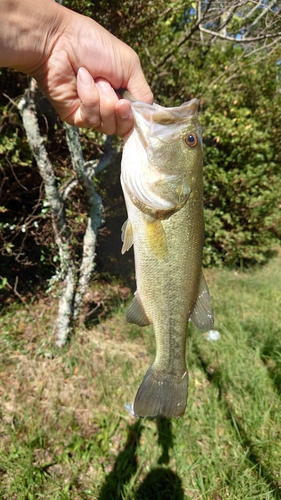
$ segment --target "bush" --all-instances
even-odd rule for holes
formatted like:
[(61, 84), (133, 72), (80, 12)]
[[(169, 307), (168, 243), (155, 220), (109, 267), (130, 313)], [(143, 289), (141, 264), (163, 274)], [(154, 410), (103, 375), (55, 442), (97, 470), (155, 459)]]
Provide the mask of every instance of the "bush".
[[(205, 139), (204, 174), (205, 217), (206, 225), (205, 260), (208, 265), (223, 262), (229, 264), (262, 262), (266, 259), (281, 236), (280, 185), (280, 163), (281, 156), (280, 133), (278, 124), (281, 120), (281, 94), (273, 91), (271, 95), (268, 90), (268, 83), (263, 75), (263, 86), (267, 88), (267, 96), (262, 87), (258, 93), (252, 90), (257, 87), (259, 82), (255, 82), (256, 87), (251, 87), (251, 78), (243, 82), (239, 93), (229, 87), (219, 86), (215, 88), (212, 97), (205, 105), (205, 110), (201, 117)], [(253, 68), (253, 76), (257, 74)]]

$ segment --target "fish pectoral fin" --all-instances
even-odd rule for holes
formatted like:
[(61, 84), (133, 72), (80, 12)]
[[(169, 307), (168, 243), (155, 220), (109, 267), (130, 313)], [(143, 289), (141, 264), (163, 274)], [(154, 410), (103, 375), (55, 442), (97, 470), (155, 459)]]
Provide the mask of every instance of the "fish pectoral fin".
[(193, 311), (190, 318), (194, 325), (201, 330), (208, 330), (212, 329), (214, 325), (214, 321), (211, 303), (211, 300), (207, 284), (204, 277), (202, 272), (199, 285), (199, 291), (197, 300)]
[(121, 231), (121, 239), (123, 242), (122, 250), (121, 251), (122, 255), (128, 250), (130, 249), (133, 244), (133, 230), (132, 225), (129, 220), (128, 218), (122, 226)]
[(126, 318), (127, 322), (136, 324), (137, 325), (142, 327), (147, 326), (151, 323), (149, 319), (146, 314), (139, 295), (138, 292), (135, 292), (135, 295), (126, 313)]
[(146, 216), (146, 231), (148, 244), (151, 251), (153, 255), (160, 259), (164, 259), (168, 254), (168, 249), (166, 237), (164, 229), (161, 220), (152, 219), (152, 221)]

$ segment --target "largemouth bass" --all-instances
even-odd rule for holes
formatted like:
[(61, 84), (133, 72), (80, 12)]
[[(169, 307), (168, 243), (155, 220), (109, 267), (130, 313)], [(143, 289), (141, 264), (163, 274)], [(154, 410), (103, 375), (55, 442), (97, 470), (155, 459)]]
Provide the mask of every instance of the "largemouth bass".
[(134, 245), (135, 266), (137, 290), (126, 315), (127, 321), (142, 326), (153, 324), (156, 341), (156, 357), (146, 374), (133, 403), (133, 410), (136, 415), (153, 417), (159, 415), (179, 417), (184, 414), (187, 402), (188, 388), (188, 374), (185, 357), (187, 328), (189, 319), (201, 330), (213, 329), (213, 317), (209, 292), (202, 271), (202, 252), (204, 236), (203, 201), (202, 143), (201, 130), (197, 115), (198, 101), (194, 99), (175, 108), (165, 108), (156, 104), (150, 105), (135, 100), (126, 92), (124, 96), (131, 101), (135, 125), (133, 130), (125, 140), (122, 159), (121, 180), (129, 219), (122, 227), (123, 253)]

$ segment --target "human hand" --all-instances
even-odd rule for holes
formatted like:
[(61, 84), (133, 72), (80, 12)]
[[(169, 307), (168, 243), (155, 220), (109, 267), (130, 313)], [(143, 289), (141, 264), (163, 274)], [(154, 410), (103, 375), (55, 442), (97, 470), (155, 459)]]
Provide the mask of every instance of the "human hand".
[[(78, 127), (92, 127), (108, 135), (113, 134), (124, 136), (134, 126), (130, 103), (124, 99), (119, 99), (115, 91), (124, 87), (137, 99), (152, 104), (153, 96), (143, 74), (138, 56), (131, 48), (119, 40), (90, 18), (80, 15), (50, 0), (21, 0), (17, 0), (17, 24), (21, 25), (23, 35), (19, 36), (20, 31), (17, 25), (16, 33), (22, 44), (17, 49), (17, 61), (12, 66), (33, 76), (62, 119)], [(28, 46), (36, 39), (36, 49)], [(29, 19), (32, 15), (36, 20), (33, 24)]]
[(133, 126), (133, 120), (130, 103), (124, 99), (119, 99), (114, 89), (127, 88), (133, 96), (145, 102), (151, 103), (153, 99), (152, 94), (142, 72), (138, 56), (132, 49), (112, 35), (93, 20), (80, 15), (60, 6), (60, 15), (63, 21), (60, 26), (60, 33), (48, 57), (41, 67), (37, 69), (34, 75), (40, 87), (51, 102), (62, 119), (78, 127), (91, 127), (109, 135), (115, 133), (123, 137)]

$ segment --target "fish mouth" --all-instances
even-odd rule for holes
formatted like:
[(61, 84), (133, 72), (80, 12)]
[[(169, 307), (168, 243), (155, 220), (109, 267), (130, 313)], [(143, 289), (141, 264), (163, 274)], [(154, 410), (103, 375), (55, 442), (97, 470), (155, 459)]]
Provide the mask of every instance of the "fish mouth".
[(160, 125), (170, 125), (176, 123), (178, 124), (186, 122), (187, 118), (189, 118), (193, 116), (197, 113), (199, 100), (193, 99), (190, 101), (182, 104), (181, 106), (173, 108), (168, 108), (162, 109), (157, 107), (151, 119), (156, 123)]
[(122, 91), (121, 94), (123, 98), (131, 102), (133, 110), (135, 109), (142, 114), (145, 118), (149, 120), (151, 114), (152, 116), (152, 120), (156, 123), (163, 125), (169, 125), (175, 123), (180, 123), (185, 122), (188, 117), (191, 117), (197, 113), (199, 103), (198, 99), (194, 98), (189, 101), (183, 103), (177, 107), (169, 107), (165, 108), (155, 103), (151, 104), (145, 103), (136, 99), (127, 91)]
[(190, 101), (182, 104), (181, 106), (172, 108), (164, 108), (154, 103), (152, 105), (144, 103), (140, 101), (136, 101), (132, 103), (132, 108), (138, 112), (146, 119), (149, 121), (151, 120), (156, 123), (162, 125), (169, 125), (177, 123), (178, 124), (186, 122), (188, 117), (189, 118), (193, 116), (197, 113), (199, 100), (195, 98)]
[(144, 114), (147, 114), (147, 118), (152, 111), (153, 115), (152, 120), (159, 124), (166, 125), (176, 123), (174, 122), (180, 123), (186, 121), (186, 118), (194, 115), (198, 110), (198, 106), (199, 102), (198, 99), (194, 98), (189, 101), (183, 103), (177, 107), (165, 108), (155, 103), (149, 104), (143, 102), (136, 99), (126, 90), (120, 92), (123, 98), (131, 102), (133, 108)]
[(200, 128), (199, 125), (197, 115), (199, 101), (195, 98), (190, 101), (184, 103), (177, 107), (169, 108), (165, 108), (155, 103), (151, 104), (144, 103), (135, 99), (125, 90), (123, 97), (130, 101), (137, 131), (138, 131), (139, 137), (144, 147), (147, 148), (148, 144), (148, 137), (155, 138), (162, 141), (171, 143), (179, 139), (181, 126), (188, 125), (192, 128)]

